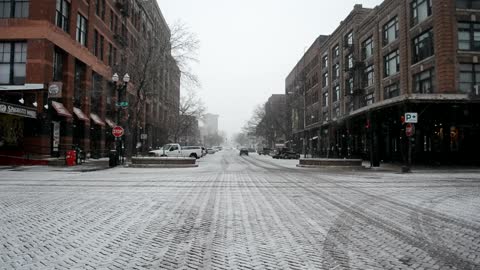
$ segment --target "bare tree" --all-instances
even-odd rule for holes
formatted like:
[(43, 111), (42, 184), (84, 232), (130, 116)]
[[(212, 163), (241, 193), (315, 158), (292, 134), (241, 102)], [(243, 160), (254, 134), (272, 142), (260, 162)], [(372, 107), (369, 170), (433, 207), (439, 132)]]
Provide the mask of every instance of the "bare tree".
[(170, 139), (174, 142), (178, 142), (181, 136), (189, 132), (193, 127), (197, 125), (198, 120), (202, 119), (204, 115), (206, 110), (205, 106), (203, 102), (196, 94), (193, 90), (187, 90), (186, 93), (181, 95), (179, 112), (178, 116), (174, 118), (174, 122), (172, 127), (170, 130)]
[(193, 71), (191, 65), (193, 63), (198, 63), (198, 51), (200, 46), (200, 42), (195, 33), (191, 32), (188, 26), (182, 21), (178, 20), (173, 24), (171, 26), (171, 37), (170, 39), (172, 55), (176, 61), (179, 67), (180, 71), (182, 75), (182, 82), (185, 86), (195, 88), (200, 86), (200, 82), (197, 75)]

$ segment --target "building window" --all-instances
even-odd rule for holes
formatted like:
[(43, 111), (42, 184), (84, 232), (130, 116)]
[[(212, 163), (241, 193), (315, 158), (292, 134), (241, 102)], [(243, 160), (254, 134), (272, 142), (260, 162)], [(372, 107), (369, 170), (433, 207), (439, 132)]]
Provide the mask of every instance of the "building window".
[(337, 59), (339, 56), (339, 47), (337, 44), (333, 49), (332, 51), (333, 59)]
[(27, 42), (0, 42), (0, 84), (7, 85), (20, 85), (25, 84), (26, 72)]
[(384, 99), (389, 99), (394, 97), (399, 96), (400, 92), (399, 88), (399, 84), (397, 83), (390, 85), (384, 88)]
[(432, 15), (432, 4), (431, 0), (415, 0), (411, 2), (411, 19), (412, 17), (411, 25), (413, 26), (423, 21)]
[(100, 40), (99, 53), (99, 57), (103, 63), (104, 59), (104, 37), (102, 36), (100, 36)]
[(59, 49), (55, 49), (54, 51), (53, 68), (53, 81), (62, 81), (63, 79), (63, 71), (64, 55)]
[(365, 98), (365, 105), (367, 106), (372, 105), (375, 101), (374, 97), (374, 93), (370, 93), (370, 94), (365, 95), (364, 100)]
[(340, 98), (340, 86), (338, 85), (334, 87), (333, 92), (332, 102), (337, 102)]
[(353, 94), (354, 86), (354, 79), (352, 78), (348, 78), (350, 79), (346, 80), (346, 90), (349, 94)]
[(328, 56), (324, 56), (322, 59), (322, 68), (327, 68), (328, 66)]
[(99, 35), (97, 30), (94, 30), (93, 41), (93, 54), (98, 57), (98, 49)]
[(366, 88), (367, 87), (373, 86), (374, 82), (374, 69), (373, 65), (369, 65), (365, 70), (364, 76), (365, 82), (364, 84)]
[(456, 0), (456, 7), (462, 9), (480, 9), (480, 1), (476, 0)]
[(396, 16), (395, 18), (391, 20), (383, 26), (383, 34), (384, 32), (383, 39), (383, 44), (384, 46), (389, 44), (394, 41), (398, 38), (398, 31), (399, 33), (398, 26), (398, 19)]
[(334, 108), (333, 111), (333, 116), (331, 117), (336, 118), (341, 116), (340, 110), (340, 106), (338, 106)]
[(480, 51), (480, 23), (464, 22), (458, 22), (458, 46), (459, 50)]
[(480, 64), (465, 64), (461, 63), (460, 67), (459, 88), (462, 93), (471, 93), (474, 88), (475, 90), (475, 87), (480, 87)]
[(76, 39), (81, 45), (86, 46), (87, 44), (87, 32), (88, 22), (86, 18), (80, 14), (77, 14), (77, 22)]
[(400, 70), (400, 62), (399, 51), (397, 50), (393, 52), (384, 57), (384, 76), (386, 77), (391, 76), (397, 74)]
[(84, 83), (86, 75), (86, 65), (81, 62), (77, 60), (75, 62), (74, 87), (74, 106), (81, 108), (82, 104), (83, 104), (84, 92)]
[(340, 74), (340, 66), (339, 64), (335, 64), (333, 67), (333, 74), (332, 78), (333, 80), (337, 80), (339, 78)]
[(29, 14), (29, 0), (0, 0), (0, 18), (28, 18)]
[(327, 87), (328, 85), (328, 72), (327, 72), (323, 74), (322, 79), (322, 87)]
[(424, 59), (433, 55), (434, 53), (433, 32), (431, 28), (430, 30), (420, 35), (413, 39), (413, 63), (416, 63)]
[(322, 101), (323, 107), (328, 107), (329, 105), (328, 96), (329, 98), (329, 94), (330, 93), (326, 92), (324, 93), (323, 93), (322, 97)]
[(429, 70), (424, 71), (414, 75), (414, 92), (416, 93), (420, 93), (424, 94), (433, 93), (433, 69), (429, 69)]
[(69, 32), (69, 28), (70, 8), (70, 4), (68, 1), (64, 0), (57, 0), (56, 5), (56, 25), (64, 31), (68, 33)]
[(111, 43), (109, 43), (108, 58), (108, 63), (110, 67), (113, 67), (113, 47)]
[(105, 18), (105, 6), (106, 8), (105, 0), (95, 0), (95, 7), (96, 7), (95, 11), (96, 15), (102, 19), (103, 21)]
[(353, 33), (352, 31), (348, 33), (345, 37), (345, 42), (346, 46), (353, 46)]
[(352, 55), (351, 53), (347, 55), (346, 60), (346, 65), (349, 70), (353, 69), (354, 65), (353, 57), (353, 53)]
[(373, 41), (372, 37), (370, 37), (362, 43), (362, 56), (364, 60), (368, 59), (373, 56), (373, 50), (374, 48)]

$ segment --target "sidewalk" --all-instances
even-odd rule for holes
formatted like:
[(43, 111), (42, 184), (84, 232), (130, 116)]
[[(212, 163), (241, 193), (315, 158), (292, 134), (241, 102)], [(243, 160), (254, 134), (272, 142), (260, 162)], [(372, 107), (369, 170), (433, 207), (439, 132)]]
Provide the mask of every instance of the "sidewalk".
[[(450, 165), (440, 165), (436, 166), (432, 165), (431, 166), (427, 165), (411, 165), (411, 173), (428, 173), (432, 172), (439, 173), (469, 173), (467, 172), (476, 173), (480, 173), (480, 166), (472, 166)], [(380, 164), (380, 167), (370, 167), (370, 161), (363, 161), (363, 167), (374, 172), (395, 172), (402, 173), (402, 167), (405, 165), (398, 163), (384, 163)]]
[(50, 163), (53, 165), (43, 166), (0, 166), (0, 170), (21, 171), (39, 171), (46, 172), (50, 171), (55, 172), (61, 171), (68, 172), (88, 172), (109, 169), (109, 158), (102, 158), (100, 159), (90, 159), (86, 160), (83, 164), (79, 165), (71, 166), (67, 166), (64, 164), (64, 160), (56, 160)]

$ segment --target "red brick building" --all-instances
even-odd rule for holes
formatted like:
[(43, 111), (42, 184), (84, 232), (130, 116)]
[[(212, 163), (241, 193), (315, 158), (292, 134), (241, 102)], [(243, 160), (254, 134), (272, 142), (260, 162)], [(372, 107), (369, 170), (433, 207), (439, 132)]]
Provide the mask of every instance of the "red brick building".
[[(156, 1), (120, 0), (13, 0), (0, 2), (0, 155), (10, 161), (14, 155), (23, 158), (30, 156), (63, 156), (67, 150), (77, 146), (93, 157), (103, 156), (112, 146), (111, 128), (119, 123), (124, 125), (133, 144), (142, 137), (145, 147), (153, 147), (164, 143), (168, 136), (168, 125), (178, 112), (180, 80), (180, 72), (170, 53), (170, 32)], [(141, 44), (152, 47), (162, 47), (161, 57), (151, 56), (162, 60), (151, 64), (152, 70), (147, 81), (143, 65), (139, 68)], [(131, 78), (123, 101), (128, 101), (128, 107), (120, 107), (117, 101), (118, 94), (111, 80), (113, 73), (118, 73), (121, 79), (127, 72)]]
[[(407, 141), (406, 124), (402, 123), (402, 117), (408, 112), (418, 112), (419, 122), (414, 124), (416, 133), (409, 139), (413, 146), (414, 157), (419, 161), (432, 162), (456, 162), (461, 161), (478, 162), (480, 127), (480, 92), (480, 66), (478, 62), (480, 54), (480, 21), (480, 7), (476, 1), (466, 0), (414, 0), (404, 1), (387, 0), (373, 9), (367, 9), (357, 4), (350, 14), (331, 35), (304, 56), (286, 79), (286, 92), (290, 94), (289, 103), (293, 121), (292, 143), (299, 150), (304, 143), (308, 152), (317, 156), (340, 157), (363, 157), (371, 160), (375, 166), (381, 161), (399, 161), (405, 158)], [(306, 113), (306, 127), (302, 128), (303, 117), (295, 117), (295, 113), (304, 109)], [(306, 107), (295, 106), (296, 102), (305, 97)], [(312, 73), (317, 77), (312, 85), (310, 77)]]

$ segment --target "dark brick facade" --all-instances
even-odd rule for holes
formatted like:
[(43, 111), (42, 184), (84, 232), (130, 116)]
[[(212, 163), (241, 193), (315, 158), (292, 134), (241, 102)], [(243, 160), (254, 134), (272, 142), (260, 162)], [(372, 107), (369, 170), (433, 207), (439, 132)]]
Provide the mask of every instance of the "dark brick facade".
[[(291, 72), (286, 80), (286, 94), (301, 89), (294, 95), (290, 95), (289, 102), (293, 144), (299, 151), (304, 143), (308, 152), (314, 155), (329, 156), (361, 156), (372, 159), (400, 160), (405, 139), (404, 127), (400, 122), (400, 116), (409, 111), (417, 112), (421, 115), (414, 138), (416, 156), (427, 159), (439, 153), (449, 157), (458, 156), (474, 160), (473, 149), (479, 150), (479, 143), (469, 138), (480, 134), (479, 121), (470, 117), (479, 110), (478, 97), (473, 94), (473, 89), (467, 93), (460, 91), (460, 63), (477, 63), (480, 52), (472, 50), (464, 51), (458, 48), (458, 22), (476, 22), (480, 14), (480, 10), (457, 9), (455, 0), (432, 0), (429, 7), (429, 1), (406, 1), (386, 0), (372, 10), (356, 5), (350, 14), (328, 38), (320, 36)], [(430, 30), (433, 34), (433, 53), (419, 60), (414, 57), (419, 54), (414, 47), (414, 42)], [(315, 75), (320, 86), (304, 89), (303, 84), (309, 81), (307, 63), (311, 62), (313, 48), (317, 63)], [(387, 26), (397, 20), (397, 35), (388, 42), (383, 41)], [(364, 42), (373, 40), (373, 54), (365, 58)], [(396, 68), (392, 61), (389, 66), (386, 61), (398, 51), (399, 62)], [(420, 16), (417, 8), (413, 11), (416, 4), (428, 7)], [(371, 68), (375, 74), (369, 84), (366, 71)], [(340, 65), (340, 75), (336, 80), (334, 66)], [(328, 74), (328, 85), (322, 84), (323, 74)], [(348, 34), (353, 33), (353, 44), (348, 44)], [(328, 57), (328, 66), (322, 67), (323, 57)], [(304, 109), (306, 113), (306, 129), (302, 125)], [(338, 58), (333, 56), (336, 46), (340, 48)], [(349, 78), (353, 78), (353, 90), (349, 85)], [(348, 54), (352, 54), (352, 63), (350, 68)], [(431, 81), (424, 81), (428, 74), (432, 75)], [(337, 85), (340, 89), (340, 96), (335, 95)], [(312, 96), (308, 91), (314, 91), (319, 93)], [(438, 115), (434, 110), (442, 110)], [(304, 97), (306, 106), (301, 102)], [(324, 100), (328, 95), (328, 104)]]
[[(27, 43), (26, 85), (36, 85), (36, 90), (21, 90), (21, 85), (9, 85), (7, 91), (0, 88), (0, 99), (12, 102), (20, 97), (28, 96), (30, 101), (37, 101), (37, 121), (28, 120), (28, 125), (33, 124), (33, 128), (24, 127), (23, 141), (18, 146), (21, 152), (36, 155), (52, 155), (52, 140), (51, 121), (61, 121), (61, 142), (59, 156), (76, 144), (88, 154), (103, 155), (111, 148), (112, 138), (110, 125), (99, 125), (93, 121), (80, 121), (73, 111), (75, 104), (90, 118), (90, 113), (96, 113), (104, 123), (107, 118), (115, 123), (117, 93), (112, 88), (111, 80), (113, 73), (117, 73), (122, 77), (124, 73), (134, 74), (136, 67), (129, 60), (135, 55), (137, 42), (146, 42), (147, 36), (161, 33), (161, 39), (169, 42), (170, 32), (157, 4), (142, 4), (141, 1), (127, 0), (118, 1), (110, 0), (101, 1), (67, 0), (70, 5), (68, 27), (68, 33), (56, 25), (56, 0), (30, 0), (29, 5), (29, 14), (27, 18), (0, 18), (0, 42), (22, 41)], [(141, 120), (138, 125), (142, 133), (148, 134), (148, 138), (145, 142), (146, 146), (155, 147), (165, 142), (168, 126), (178, 109), (180, 85), (180, 72), (168, 51), (167, 54), (168, 64), (157, 67), (166, 75), (156, 80), (160, 83), (147, 91), (157, 93), (148, 97), (138, 116)], [(62, 98), (48, 99), (47, 90), (48, 86), (54, 79), (54, 51), (59, 51), (63, 59), (63, 68), (61, 72), (61, 81), (63, 85)], [(77, 40), (77, 13), (88, 19), (86, 46), (81, 45)], [(136, 88), (139, 78), (132, 77), (128, 86), (127, 99), (133, 104), (137, 98)], [(61, 102), (73, 116), (72, 118), (59, 116), (51, 106), (51, 101)], [(79, 85), (75, 86), (76, 64), (85, 67), (82, 77), (77, 80)], [(98, 16), (96, 2), (102, 5)], [(98, 82), (93, 86), (94, 76)], [(81, 93), (77, 99), (75, 92)], [(157, 33), (150, 33), (152, 28)], [(31, 102), (23, 106), (31, 106)], [(131, 113), (123, 113), (124, 117)], [(49, 103), (49, 108), (43, 107)], [(27, 125), (26, 119), (22, 125)]]

